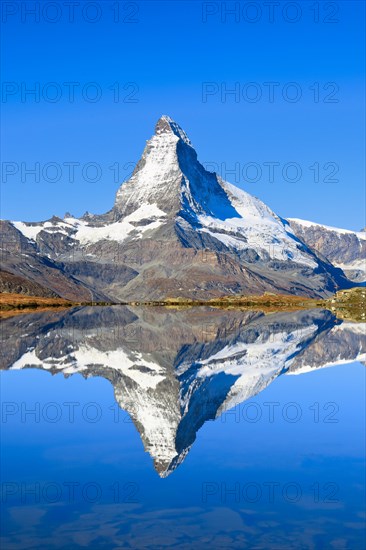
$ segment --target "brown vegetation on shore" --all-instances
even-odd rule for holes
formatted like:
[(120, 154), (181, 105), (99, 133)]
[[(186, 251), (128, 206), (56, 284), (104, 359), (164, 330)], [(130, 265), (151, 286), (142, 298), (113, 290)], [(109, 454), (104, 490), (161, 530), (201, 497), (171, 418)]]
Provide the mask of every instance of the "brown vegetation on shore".
[[(173, 309), (179, 309), (204, 306), (226, 309), (247, 310), (253, 309), (265, 312), (284, 311), (293, 311), (301, 309), (320, 308), (329, 309), (342, 319), (358, 321), (366, 321), (366, 288), (357, 287), (349, 290), (340, 291), (328, 299), (315, 299), (299, 296), (265, 293), (259, 296), (228, 296), (217, 299), (212, 299), (205, 301), (188, 300), (183, 298), (168, 298), (163, 301), (151, 301), (131, 302), (124, 305), (139, 306), (161, 306)], [(38, 296), (28, 296), (23, 294), (7, 293), (0, 293), (0, 317), (7, 317), (17, 314), (45, 310), (51, 308), (66, 308), (79, 306), (106, 305), (117, 305), (109, 302), (73, 302), (60, 298), (53, 298)]]

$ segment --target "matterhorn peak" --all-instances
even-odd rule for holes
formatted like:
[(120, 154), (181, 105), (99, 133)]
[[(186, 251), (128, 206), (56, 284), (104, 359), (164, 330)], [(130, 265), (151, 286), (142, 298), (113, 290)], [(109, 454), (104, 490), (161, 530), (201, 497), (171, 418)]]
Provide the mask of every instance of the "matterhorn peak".
[(167, 115), (162, 115), (158, 121), (155, 127), (155, 135), (159, 136), (163, 134), (173, 134), (179, 138), (188, 145), (193, 146), (190, 140), (185, 132), (172, 118)]
[(182, 194), (184, 190), (185, 182), (190, 180), (189, 172), (195, 172), (198, 165), (197, 160), (197, 155), (188, 137), (182, 128), (173, 119), (163, 114), (157, 122), (154, 135), (148, 140), (142, 155), (136, 166), (131, 178), (122, 184), (116, 194), (115, 208), (118, 213), (118, 217), (129, 215), (133, 212), (138, 210), (143, 205), (155, 204), (164, 215), (176, 214), (182, 209)]
[[(92, 292), (102, 301), (136, 301), (179, 297), (204, 300), (232, 294), (261, 294), (265, 291), (319, 297), (327, 296), (339, 288), (349, 288), (353, 283), (347, 281), (341, 270), (317, 256), (314, 245), (307, 246), (303, 232), (276, 214), (260, 200), (209, 171), (198, 161), (197, 154), (183, 129), (170, 116), (164, 115), (157, 121), (155, 133), (147, 142), (131, 177), (122, 183), (117, 192), (114, 207), (104, 214), (86, 215), (80, 218), (67, 217), (62, 220), (56, 217), (41, 223), (13, 222), (7, 224), (9, 234), (32, 241), (32, 265), (47, 266), (51, 260), (56, 263), (43, 275), (39, 275), (44, 267), (36, 268), (36, 280), (32, 266), (22, 257), (15, 261), (10, 251), (6, 258), (8, 271), (27, 275), (63, 297), (74, 300), (75, 284), (84, 289), (86, 297)], [(353, 236), (355, 254), (350, 257), (352, 262), (362, 259), (359, 251), (363, 233)], [(323, 238), (323, 228), (320, 235), (316, 232), (316, 240)], [(102, 270), (97, 259), (103, 257)], [(166, 468), (164, 460), (159, 466)]]

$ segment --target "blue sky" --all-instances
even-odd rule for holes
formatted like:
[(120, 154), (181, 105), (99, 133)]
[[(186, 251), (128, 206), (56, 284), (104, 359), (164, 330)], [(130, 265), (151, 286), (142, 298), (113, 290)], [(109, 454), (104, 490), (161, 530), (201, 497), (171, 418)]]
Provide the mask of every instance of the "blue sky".
[[(351, 229), (359, 229), (365, 225), (364, 200), (364, 113), (363, 78), (364, 54), (364, 2), (322, 2), (304, 1), (274, 4), (273, 22), (266, 2), (194, 2), (113, 2), (106, 0), (92, 3), (80, 1), (74, 7), (74, 20), (63, 2), (29, 2), (2, 3), (2, 41), (8, 45), (2, 48), (3, 76), (2, 101), (2, 218), (35, 221), (70, 212), (77, 216), (87, 211), (100, 213), (111, 208), (118, 185), (131, 171), (161, 114), (168, 114), (184, 128), (192, 140), (201, 162), (219, 171), (223, 177), (261, 198), (281, 216), (297, 217)], [(25, 10), (36, 4), (40, 7), (39, 21)], [(38, 87), (36, 94), (26, 94), (26, 90)], [(224, 12), (236, 6), (236, 15)], [(26, 172), (36, 168), (36, 175)], [(74, 100), (70, 92), (74, 85)]]

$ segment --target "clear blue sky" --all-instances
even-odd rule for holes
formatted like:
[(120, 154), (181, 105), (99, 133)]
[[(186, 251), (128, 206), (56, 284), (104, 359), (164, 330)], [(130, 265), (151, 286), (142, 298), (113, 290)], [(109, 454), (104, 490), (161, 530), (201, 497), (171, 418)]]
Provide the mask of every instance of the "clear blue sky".
[[(72, 15), (61, 1), (42, 11), (47, 2), (40, 2), (39, 22), (25, 12), (35, 2), (3, 3), (2, 48), (3, 75), (2, 114), (2, 157), (3, 165), (1, 218), (35, 221), (70, 212), (77, 216), (87, 211), (101, 213), (112, 206), (116, 189), (138, 159), (161, 114), (168, 114), (184, 128), (190, 137), (202, 162), (217, 167), (224, 177), (262, 199), (283, 217), (298, 217), (351, 229), (359, 229), (365, 225), (364, 200), (364, 112), (363, 79), (365, 31), (363, 1), (327, 2), (299, 1), (286, 8), (286, 1), (274, 6), (273, 18), (264, 2), (240, 3), (236, 15), (225, 14), (225, 2), (113, 2), (108, 0), (92, 3), (79, 0)], [(40, 182), (25, 172), (39, 162)], [(39, 98), (24, 92), (39, 85)], [(67, 82), (76, 82), (73, 103)], [(99, 181), (91, 182), (97, 172), (89, 162), (99, 165)], [(75, 163), (73, 182), (69, 163)], [(94, 102), (90, 101), (97, 92), (102, 96)], [(234, 7), (234, 2), (226, 2), (226, 9)], [(236, 94), (224, 94), (236, 86)], [(120, 10), (118, 22), (115, 10), (118, 3)], [(297, 94), (302, 95), (297, 101), (289, 101)], [(116, 81), (120, 87), (118, 99)], [(229, 174), (236, 167), (237, 174)]]

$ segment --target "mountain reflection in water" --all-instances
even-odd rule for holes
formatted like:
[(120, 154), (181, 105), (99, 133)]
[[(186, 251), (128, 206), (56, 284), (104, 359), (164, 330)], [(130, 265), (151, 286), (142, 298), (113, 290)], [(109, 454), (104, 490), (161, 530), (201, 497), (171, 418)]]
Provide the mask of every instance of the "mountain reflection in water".
[(125, 306), (86, 307), (63, 311), (50, 311), (17, 316), (1, 321), (2, 348), (0, 368), (12, 370), (35, 368), (46, 370), (53, 374), (62, 373), (67, 377), (79, 372), (85, 378), (98, 376), (107, 379), (113, 386), (117, 405), (129, 413), (141, 437), (146, 451), (151, 455), (156, 470), (161, 477), (167, 477), (182, 463), (195, 440), (198, 431), (206, 421), (212, 419), (261, 392), (280, 375), (301, 374), (311, 370), (353, 361), (365, 361), (366, 344), (365, 325), (339, 321), (330, 311), (318, 309), (267, 314), (257, 311), (228, 311), (206, 308), (177, 310), (164, 308), (133, 308)]

